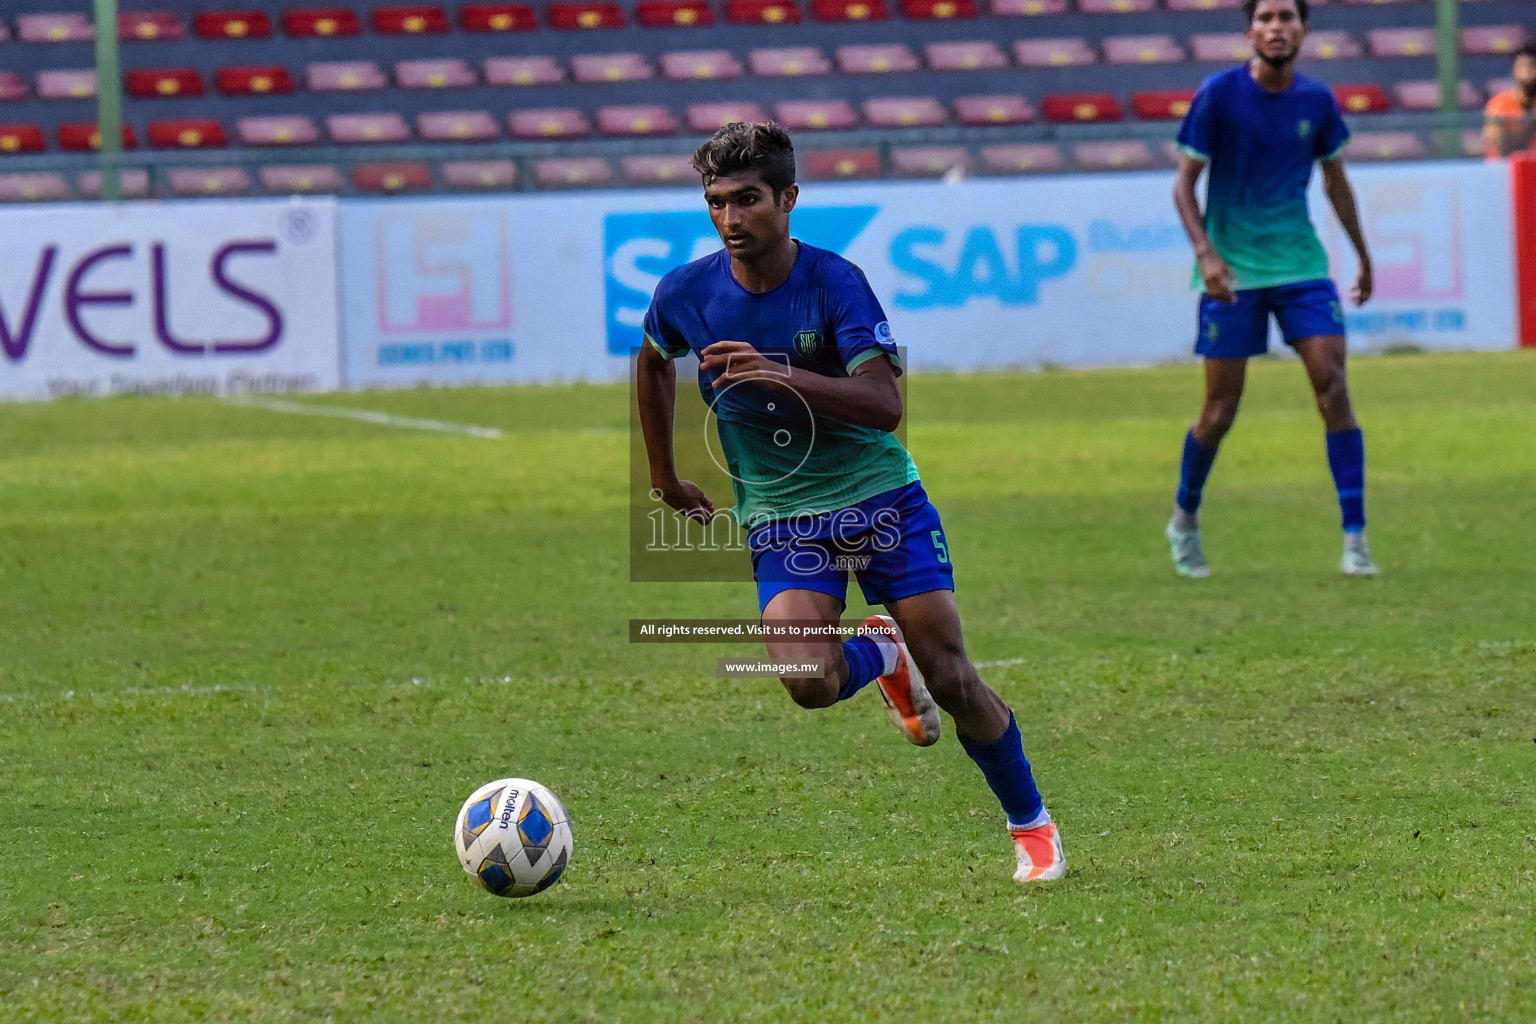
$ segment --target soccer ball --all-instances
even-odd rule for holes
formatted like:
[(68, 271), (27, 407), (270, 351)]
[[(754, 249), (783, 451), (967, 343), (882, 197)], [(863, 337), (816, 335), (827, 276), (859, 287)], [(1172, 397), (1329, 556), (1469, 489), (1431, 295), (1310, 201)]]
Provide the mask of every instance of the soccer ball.
[(500, 897), (525, 897), (542, 891), (557, 882), (568, 864), (574, 841), (567, 811), (551, 791), (532, 780), (509, 777), (486, 784), (473, 793), (460, 810), (454, 830), (454, 845), (463, 869), (489, 891)]

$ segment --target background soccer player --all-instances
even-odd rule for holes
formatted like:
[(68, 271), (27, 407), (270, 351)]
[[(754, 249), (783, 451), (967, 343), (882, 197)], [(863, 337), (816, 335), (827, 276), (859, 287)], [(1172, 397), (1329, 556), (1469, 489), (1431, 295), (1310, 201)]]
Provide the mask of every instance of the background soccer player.
[[(1371, 262), (1341, 155), (1349, 134), (1336, 99), (1326, 84), (1295, 73), (1295, 63), (1309, 23), (1308, 0), (1246, 0), (1247, 35), (1256, 55), (1246, 64), (1215, 75), (1203, 82), (1181, 127), (1174, 200), (1197, 256), (1197, 275), (1204, 289), (1199, 302), (1197, 353), (1205, 357), (1205, 400), (1199, 419), (1186, 436), (1175, 510), (1166, 531), (1177, 573), (1196, 578), (1210, 575), (1198, 529), (1202, 491), (1221, 442), (1234, 421), (1243, 391), (1248, 357), (1267, 352), (1270, 316), (1303, 362), (1325, 425), (1327, 456), (1337, 490), (1345, 533), (1341, 569), (1347, 575), (1376, 575), (1364, 535), (1364, 444), (1347, 389), (1344, 317), (1337, 289), (1328, 277), (1328, 260), (1308, 215), (1306, 194), (1314, 161), (1322, 161), (1326, 193), (1359, 257), (1359, 274), (1352, 295), (1357, 306), (1369, 300), (1372, 290)], [(1206, 210), (1202, 216), (1195, 189), (1198, 179), (1209, 168)]]
[(1536, 106), (1536, 43), (1530, 43), (1519, 49), (1514, 58), (1512, 74), (1517, 87), (1497, 94), (1490, 98), (1486, 106), (1484, 135), (1486, 155), (1491, 159), (1523, 151), (1536, 142), (1536, 118), (1532, 115)]
[(788, 220), (798, 198), (792, 140), (778, 125), (735, 123), (720, 129), (693, 157), (723, 250), (670, 272), (656, 288), (636, 365), (639, 411), (654, 488), (669, 506), (701, 520), (715, 515), (714, 505), (695, 483), (677, 478), (672, 440), (676, 358), (693, 351), (700, 356), (699, 387), (713, 412), (735, 491), (734, 517), (747, 527), (763, 622), (837, 627), (845, 604), (849, 566), (854, 567), (867, 601), (885, 605), (893, 617), (871, 616), (858, 635), (844, 642), (828, 631), (815, 640), (769, 639), (769, 654), (781, 660), (824, 659), (825, 676), (784, 678), (782, 682), (799, 706), (818, 709), (848, 699), (877, 679), (892, 719), (913, 743), (926, 746), (939, 739), (939, 706), (952, 715), (960, 741), (1002, 804), (1017, 853), (1016, 880), (1060, 879), (1067, 871), (1060, 838), (1036, 787), (1012, 711), (979, 677), (965, 650), (943, 527), (895, 430), (903, 415), (899, 359), (886, 317), (860, 269), (838, 255), (792, 239)]

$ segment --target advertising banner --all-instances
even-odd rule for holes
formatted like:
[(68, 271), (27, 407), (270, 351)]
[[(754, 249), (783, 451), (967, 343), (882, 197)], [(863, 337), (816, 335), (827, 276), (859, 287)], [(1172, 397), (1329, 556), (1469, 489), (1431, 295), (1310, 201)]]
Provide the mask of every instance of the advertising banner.
[(0, 211), (5, 247), (4, 271), (0, 278), (0, 398), (24, 399), (133, 393), (186, 394), (329, 390), (338, 387), (334, 199), (314, 200), (256, 200), (13, 207)]

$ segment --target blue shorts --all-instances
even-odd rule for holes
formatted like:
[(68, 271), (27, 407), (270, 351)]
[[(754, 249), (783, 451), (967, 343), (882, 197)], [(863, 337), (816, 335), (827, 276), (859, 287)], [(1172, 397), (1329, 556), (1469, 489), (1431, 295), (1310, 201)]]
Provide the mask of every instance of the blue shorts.
[(933, 590), (953, 590), (953, 571), (942, 523), (920, 482), (913, 482), (837, 511), (778, 520), (762, 524), (748, 534), (761, 611), (778, 594), (787, 590), (809, 590), (832, 595), (845, 604), (849, 571), (854, 572), (867, 603), (877, 606)]
[(1207, 358), (1235, 359), (1261, 355), (1268, 351), (1269, 316), (1273, 314), (1288, 345), (1316, 336), (1344, 334), (1344, 315), (1338, 291), (1331, 280), (1321, 279), (1269, 288), (1236, 291), (1236, 303), (1222, 303), (1205, 294), (1200, 297), (1196, 353)]

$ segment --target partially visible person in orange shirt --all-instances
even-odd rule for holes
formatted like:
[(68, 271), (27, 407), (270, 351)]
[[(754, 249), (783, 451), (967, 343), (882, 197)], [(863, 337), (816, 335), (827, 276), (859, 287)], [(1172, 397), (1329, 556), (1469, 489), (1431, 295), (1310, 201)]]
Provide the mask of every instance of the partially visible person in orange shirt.
[(1514, 59), (1513, 74), (1517, 88), (1494, 95), (1485, 108), (1484, 148), (1490, 160), (1526, 150), (1536, 139), (1536, 118), (1533, 114), (1533, 104), (1536, 100), (1536, 43), (1530, 43), (1517, 52)]

